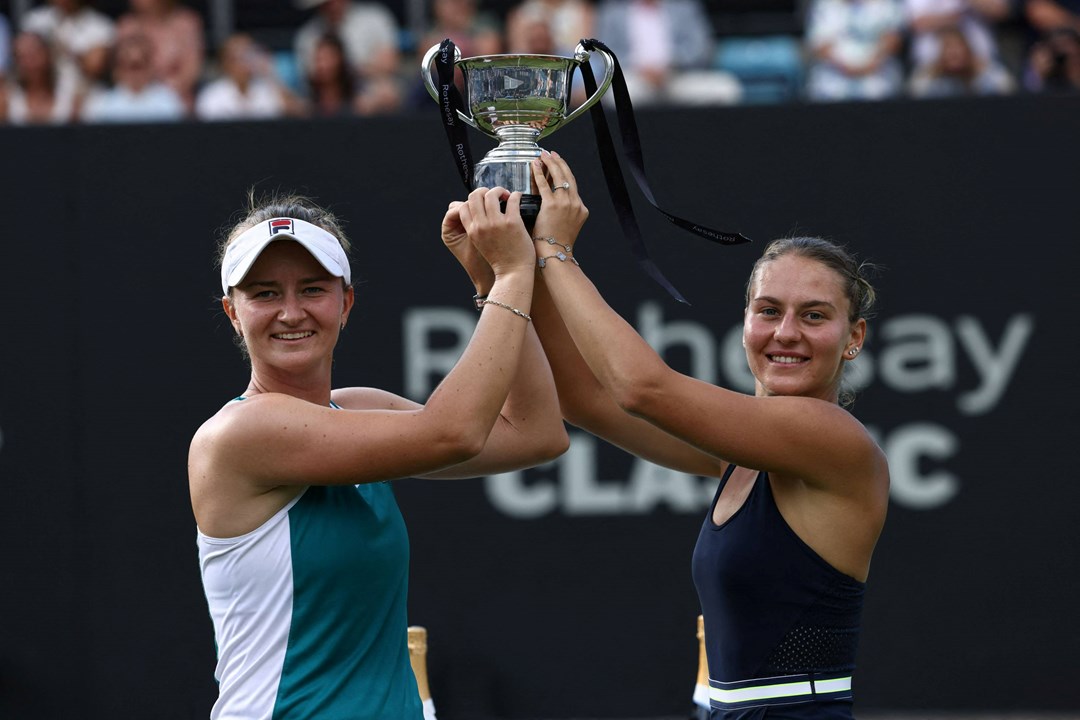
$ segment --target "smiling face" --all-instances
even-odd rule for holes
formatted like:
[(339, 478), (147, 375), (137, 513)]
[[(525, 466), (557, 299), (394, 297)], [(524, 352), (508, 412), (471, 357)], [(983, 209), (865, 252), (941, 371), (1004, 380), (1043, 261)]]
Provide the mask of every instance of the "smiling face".
[(756, 378), (756, 395), (793, 395), (813, 397), (833, 402), (837, 400), (844, 361), (854, 357), (847, 353), (853, 348), (861, 348), (865, 336), (866, 324), (864, 319), (849, 320), (850, 304), (840, 276), (837, 272), (815, 260), (795, 254), (786, 254), (759, 265), (750, 285), (744, 320), (743, 340), (750, 369)]
[(325, 372), (328, 379), (333, 353), (342, 325), (346, 322), (354, 300), (353, 289), (344, 287), (342, 279), (332, 275), (299, 243), (288, 240), (270, 243), (259, 256), (241, 283), (232, 290), (231, 298), (225, 298), (224, 307), (235, 329), (243, 338), (256, 374), (284, 379), (287, 375)]

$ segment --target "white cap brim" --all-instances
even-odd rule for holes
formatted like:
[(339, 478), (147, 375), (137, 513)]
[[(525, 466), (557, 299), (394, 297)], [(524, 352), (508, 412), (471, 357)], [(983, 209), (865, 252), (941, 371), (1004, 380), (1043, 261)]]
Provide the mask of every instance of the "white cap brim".
[(325, 269), (333, 276), (342, 278), (346, 284), (351, 284), (351, 268), (344, 250), (336, 237), (320, 227), (300, 219), (280, 217), (261, 222), (241, 234), (228, 245), (222, 262), (221, 275), (223, 293), (227, 295), (230, 288), (240, 284), (262, 252), (270, 243), (280, 240), (292, 240), (303, 246), (316, 260)]

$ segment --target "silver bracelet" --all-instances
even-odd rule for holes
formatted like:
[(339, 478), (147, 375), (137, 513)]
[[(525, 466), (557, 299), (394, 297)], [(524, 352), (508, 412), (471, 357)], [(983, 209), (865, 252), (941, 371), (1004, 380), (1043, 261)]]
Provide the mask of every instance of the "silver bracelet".
[(494, 305), (506, 309), (523, 318), (527, 321), (533, 321), (530, 315), (510, 305), (495, 300), (485, 299), (482, 301), (484, 305)]
[(487, 299), (487, 295), (483, 295), (475, 294), (473, 297), (475, 309), (479, 312), (482, 310), (484, 303)]
[(538, 258), (538, 267), (542, 269), (546, 267), (547, 262), (545, 261), (552, 259), (556, 259), (562, 262), (566, 262), (567, 260), (580, 267), (580, 263), (572, 255), (568, 255), (558, 250), (554, 255), (542, 257)]
[(560, 243), (553, 237), (548, 236), (544, 237), (537, 236), (532, 238), (535, 241), (542, 241), (546, 242), (550, 245), (558, 245), (564, 249), (566, 253), (572, 253), (572, 244), (564, 244)]

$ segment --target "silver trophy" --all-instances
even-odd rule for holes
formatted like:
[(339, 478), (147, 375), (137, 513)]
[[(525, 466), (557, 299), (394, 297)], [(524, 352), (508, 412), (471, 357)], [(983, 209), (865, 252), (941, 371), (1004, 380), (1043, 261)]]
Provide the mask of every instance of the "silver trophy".
[[(499, 144), (474, 166), (474, 186), (499, 187), (522, 192), (522, 215), (534, 217), (539, 208), (539, 199), (531, 175), (531, 162), (542, 154), (537, 141), (578, 117), (595, 104), (611, 85), (615, 64), (613, 57), (605, 50), (596, 49), (604, 61), (605, 68), (596, 90), (582, 105), (570, 111), (573, 70), (590, 59), (590, 53), (579, 43), (573, 57), (515, 54), (479, 56), (462, 59), (455, 47), (454, 66), (462, 71), (464, 79), (464, 103), (469, 115), (459, 110), (456, 114), (464, 123), (498, 140)], [(431, 64), (440, 50), (440, 45), (434, 45), (425, 55), (421, 64), (421, 75), (429, 93), (439, 103), (440, 94), (432, 78)]]

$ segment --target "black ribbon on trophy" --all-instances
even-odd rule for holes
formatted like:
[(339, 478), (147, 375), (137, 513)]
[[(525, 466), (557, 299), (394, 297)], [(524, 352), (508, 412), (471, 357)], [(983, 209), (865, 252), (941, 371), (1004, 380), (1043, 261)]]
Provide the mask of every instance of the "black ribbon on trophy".
[[(438, 83), (438, 99), (444, 127), (450, 147), (455, 159), (455, 163), (467, 191), (473, 191), (473, 163), (464, 124), (458, 120), (464, 104), (455, 82), (455, 62), (456, 48), (452, 40), (446, 39), (440, 45), (435, 60)], [(430, 61), (425, 66), (423, 71), (428, 74)]]
[[(430, 49), (422, 62), (421, 73), (430, 94), (439, 102), (443, 125), (463, 183), (469, 192), (476, 186), (500, 186), (523, 191), (522, 216), (530, 227), (539, 209), (539, 196), (529, 193), (532, 188), (529, 162), (541, 152), (535, 141), (589, 109), (591, 113), (605, 178), (621, 227), (638, 265), (677, 301), (689, 304), (652, 261), (643, 239), (623, 176), (605, 113), (598, 101), (609, 86), (613, 91), (624, 156), (641, 191), (651, 205), (677, 227), (722, 245), (750, 242), (740, 234), (717, 230), (685, 220), (659, 207), (646, 176), (639, 136), (625, 79), (616, 57), (607, 46), (595, 39), (583, 39), (574, 58), (550, 56), (488, 56), (461, 60), (453, 42), (448, 39)], [(464, 126), (468, 124), (498, 139), (501, 144), (474, 167)], [(469, 116), (464, 113), (464, 102), (454, 82), (454, 71), (460, 66), (470, 88), (470, 76), (475, 76), (478, 97)], [(580, 69), (588, 98), (581, 106), (568, 114), (570, 79), (574, 66)], [(603, 81), (598, 84), (589, 63), (590, 54), (598, 51), (606, 63)], [(434, 58), (439, 87), (431, 82), (430, 67)], [(532, 64), (522, 65), (514, 59), (528, 57)]]

